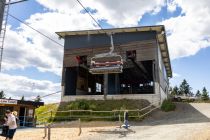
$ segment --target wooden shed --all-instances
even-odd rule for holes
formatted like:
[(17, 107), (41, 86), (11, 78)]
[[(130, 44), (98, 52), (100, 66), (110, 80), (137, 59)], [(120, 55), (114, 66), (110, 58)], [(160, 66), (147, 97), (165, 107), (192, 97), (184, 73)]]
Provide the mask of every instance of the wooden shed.
[(17, 112), (17, 116), (19, 119), (19, 126), (27, 126), (32, 127), (30, 126), (35, 126), (36, 120), (35, 113), (35, 109), (40, 106), (43, 106), (44, 104), (43, 102), (25, 101), (21, 100), (5, 99), (0, 99), (0, 117), (1, 123), (3, 123), (3, 119), (5, 116), (5, 111), (8, 110), (15, 111)]

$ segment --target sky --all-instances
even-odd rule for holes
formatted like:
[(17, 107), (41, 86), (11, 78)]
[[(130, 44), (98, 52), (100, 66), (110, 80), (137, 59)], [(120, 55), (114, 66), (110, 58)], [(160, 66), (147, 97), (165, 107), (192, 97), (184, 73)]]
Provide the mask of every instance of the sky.
[[(92, 14), (97, 20), (103, 28), (126, 27), (138, 26), (165, 25), (170, 56), (173, 73), (173, 78), (170, 79), (170, 86), (179, 85), (183, 79), (186, 79), (194, 91), (201, 90), (204, 86), (210, 91), (210, 60), (210, 0), (133, 0), (80, 0), (83, 4)], [(34, 99), (38, 95), (43, 96), (61, 90), (61, 71), (63, 59), (63, 47), (59, 46), (11, 17), (9, 17), (8, 21), (4, 51), (2, 72), (0, 74), (0, 90), (4, 91), (7, 97), (11, 97), (15, 99), (20, 99), (24, 95), (26, 100)], [(67, 31), (91, 29), (98, 29), (95, 23), (75, 0), (31, 0), (10, 6), (10, 14), (22, 20), (34, 28), (42, 32), (63, 45), (64, 40), (58, 38), (55, 32), (60, 31)], [(59, 93), (43, 99), (46, 103), (59, 102), (61, 96)]]

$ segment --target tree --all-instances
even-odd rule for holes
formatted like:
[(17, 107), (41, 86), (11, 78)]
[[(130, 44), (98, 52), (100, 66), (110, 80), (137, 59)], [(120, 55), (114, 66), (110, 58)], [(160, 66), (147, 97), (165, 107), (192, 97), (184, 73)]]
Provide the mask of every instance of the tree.
[(201, 93), (198, 89), (195, 96), (199, 98), (201, 97)]
[(178, 95), (179, 93), (179, 88), (176, 86), (172, 89), (171, 94), (174, 95)]
[(207, 89), (204, 87), (202, 91), (202, 97), (201, 95), (202, 100), (209, 100), (209, 97)]
[(179, 88), (179, 92), (181, 92), (178, 94), (185, 95), (190, 95), (191, 93), (192, 88), (190, 86), (186, 80), (184, 79)]
[(2, 99), (6, 98), (5, 97), (4, 91), (0, 91), (0, 98)]
[(26, 100), (23, 98), (25, 98), (24, 95), (21, 97), (21, 101), (22, 101)]
[(40, 95), (38, 95), (35, 100), (35, 102), (40, 102), (41, 100), (41, 99)]
[(170, 86), (169, 89), (169, 93), (172, 94), (173, 87)]

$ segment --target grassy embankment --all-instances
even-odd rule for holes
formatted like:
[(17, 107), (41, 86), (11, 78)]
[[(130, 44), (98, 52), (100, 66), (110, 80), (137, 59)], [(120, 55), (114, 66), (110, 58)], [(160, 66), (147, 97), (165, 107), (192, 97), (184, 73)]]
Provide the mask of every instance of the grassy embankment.
[[(76, 119), (80, 118), (83, 120), (109, 120), (113, 121), (114, 120), (118, 120), (118, 117), (119, 113), (122, 117), (123, 116), (123, 112), (114, 112), (116, 113), (110, 112), (88, 112), (90, 111), (84, 112), (56, 112), (57, 111), (80, 110), (85, 110), (102, 111), (123, 110), (132, 110), (141, 109), (149, 105), (149, 102), (145, 100), (130, 100), (125, 99), (121, 100), (79, 100), (71, 102), (66, 103), (54, 104), (48, 104), (37, 109), (36, 110), (36, 115), (39, 122), (41, 118), (45, 117), (46, 118), (41, 121), (45, 121), (49, 122), (54, 121), (54, 122), (61, 121), (67, 121)], [(129, 115), (132, 120), (132, 116), (137, 116), (142, 114), (143, 112), (140, 113), (136, 112), (130, 112)], [(45, 114), (41, 114), (45, 112), (49, 112)], [(133, 118), (134, 121), (138, 118)], [(48, 111), (53, 110), (52, 113)], [(108, 118), (108, 117), (112, 116), (112, 118)], [(103, 117), (107, 117), (107, 118), (103, 118)], [(90, 118), (93, 117), (95, 118)]]

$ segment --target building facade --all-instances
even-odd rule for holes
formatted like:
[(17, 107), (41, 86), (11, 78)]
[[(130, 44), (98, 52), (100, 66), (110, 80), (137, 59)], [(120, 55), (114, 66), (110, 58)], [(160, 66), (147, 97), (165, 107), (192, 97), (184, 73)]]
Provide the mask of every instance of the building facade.
[[(98, 30), (72, 31), (62, 32), (57, 32), (58, 36), (64, 39), (64, 54), (62, 80), (62, 94), (61, 101), (66, 102), (78, 99), (96, 99), (100, 100), (107, 99), (121, 99), (125, 98), (130, 99), (145, 99), (151, 102), (159, 104), (165, 99), (167, 98), (169, 86), (169, 78), (172, 77), (172, 73), (167, 43), (164, 26), (160, 25), (158, 26), (149, 26), (141, 27), (121, 28)], [(105, 74), (100, 74), (94, 75), (89, 72), (91, 58), (98, 54), (109, 52), (110, 46), (110, 38), (108, 34), (112, 34), (113, 38), (113, 41), (115, 48), (113, 52), (123, 57), (123, 73)]]

